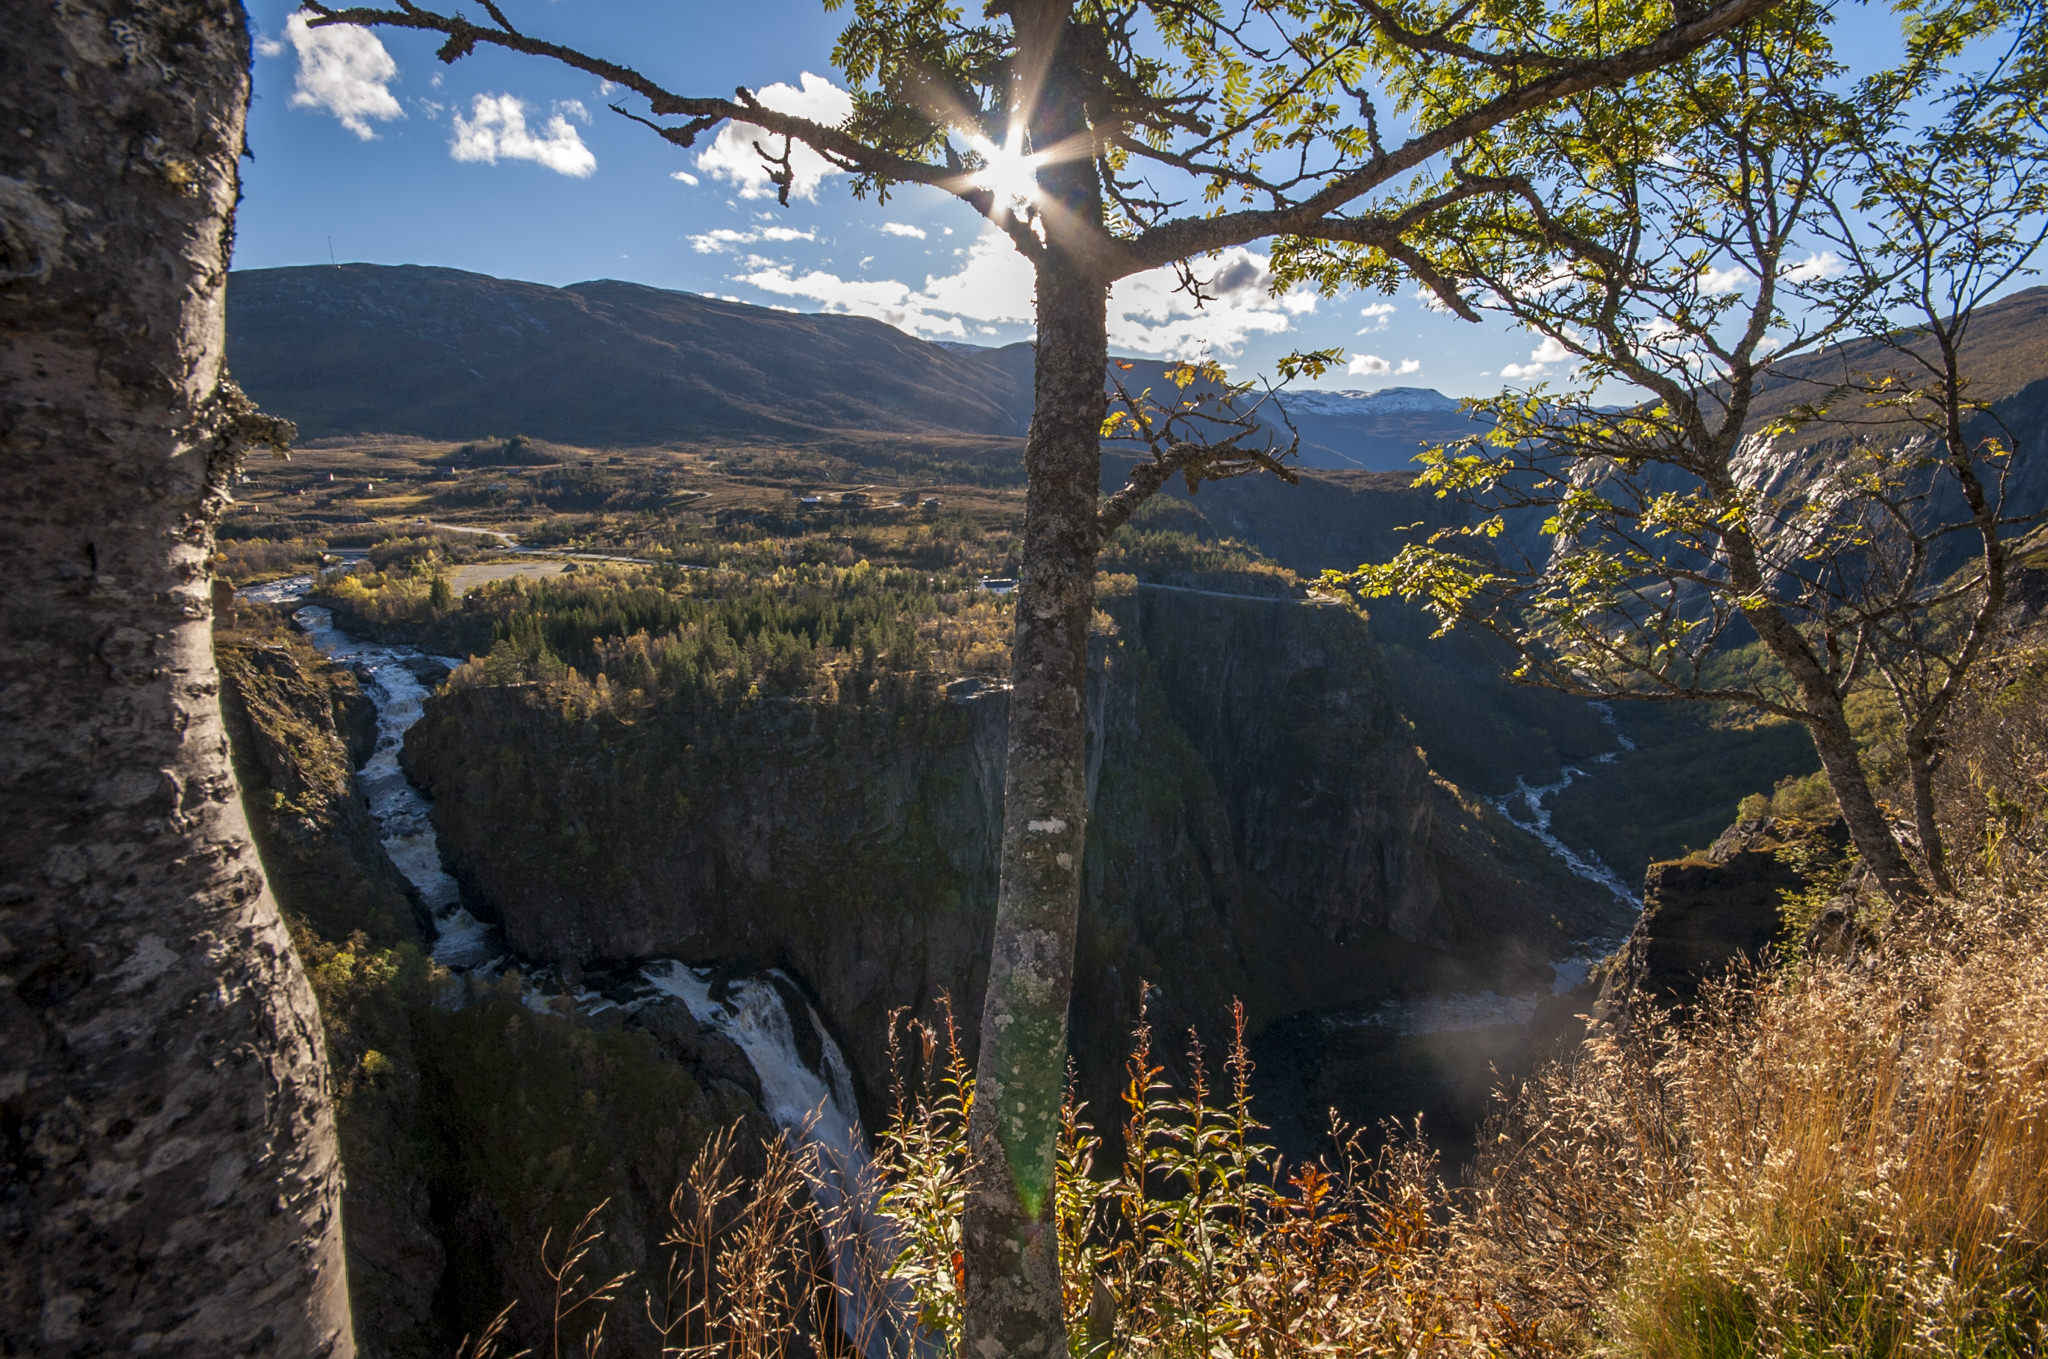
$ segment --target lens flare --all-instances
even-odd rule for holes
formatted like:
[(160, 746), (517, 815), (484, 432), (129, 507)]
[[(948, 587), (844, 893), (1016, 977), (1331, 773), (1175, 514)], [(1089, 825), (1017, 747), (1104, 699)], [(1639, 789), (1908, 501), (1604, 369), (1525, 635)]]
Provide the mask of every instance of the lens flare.
[(1014, 210), (1036, 202), (1039, 190), (1036, 180), (1036, 168), (1042, 157), (1022, 152), (1022, 129), (1012, 129), (1001, 145), (978, 133), (967, 134), (968, 145), (981, 159), (984, 165), (971, 177), (974, 186), (992, 193), (998, 205)]

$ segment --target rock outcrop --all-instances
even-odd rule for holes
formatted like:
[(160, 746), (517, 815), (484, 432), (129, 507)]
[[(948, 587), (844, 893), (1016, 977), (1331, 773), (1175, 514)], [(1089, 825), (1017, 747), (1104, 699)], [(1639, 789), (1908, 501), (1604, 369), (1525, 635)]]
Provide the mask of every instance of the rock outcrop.
[(1798, 918), (1797, 898), (1814, 891), (1843, 858), (1849, 840), (1840, 821), (1825, 825), (1768, 818), (1732, 824), (1705, 853), (1650, 866), (1646, 880), (1643, 913), (1622, 948), (1601, 969), (1600, 1006), (1618, 1016), (1645, 1002), (1660, 1008), (1688, 1006), (1697, 1000), (1700, 987), (1742, 961), (1757, 961), (1769, 947), (1798, 943), (1792, 936), (1810, 922)]
[[(531, 1012), (517, 975), (489, 984), (432, 975), (419, 945), (413, 894), (386, 854), (353, 772), (375, 743), (375, 713), (354, 677), (282, 630), (267, 609), (243, 608), (247, 629), (217, 635), (224, 708), (251, 828), (321, 1006), (336, 1087), (351, 1300), (359, 1352), (366, 1359), (426, 1359), (451, 1352), (460, 1334), (477, 1331), (508, 1302), (521, 1300), (507, 1337), (514, 1345), (548, 1346), (543, 1240), (560, 1240), (590, 1208), (609, 1202), (589, 1269), (601, 1278), (626, 1269), (660, 1279), (669, 1196), (714, 1131), (737, 1123), (737, 1169), (756, 1167), (774, 1128), (760, 1111), (758, 1082), (741, 1051), (696, 1023), (680, 1000), (655, 1001), (628, 1018), (616, 1009), (589, 1018)], [(654, 1359), (662, 1346), (636, 1311), (622, 1305), (606, 1336), (624, 1355)]]
[(352, 674), (326, 662), (301, 641), (268, 627), (268, 610), (243, 608), (252, 630), (216, 634), (223, 707), (246, 811), (265, 869), (321, 1005), (337, 1093), (337, 1130), (346, 1177), (343, 1198), (350, 1291), (359, 1351), (367, 1359), (425, 1359), (446, 1347), (433, 1308), (447, 1259), (433, 1227), (422, 1125), (422, 1091), (411, 1020), (394, 986), (403, 956), (420, 970), (413, 894), (386, 854), (352, 773), (375, 741), (375, 714)]

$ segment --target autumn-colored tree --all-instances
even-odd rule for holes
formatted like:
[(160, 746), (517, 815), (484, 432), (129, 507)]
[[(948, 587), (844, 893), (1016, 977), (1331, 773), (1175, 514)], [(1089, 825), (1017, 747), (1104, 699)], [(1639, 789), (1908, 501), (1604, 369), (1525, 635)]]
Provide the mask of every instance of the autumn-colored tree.
[[(1970, 382), (1965, 344), (1977, 311), (2025, 272), (2048, 227), (2048, 142), (2041, 123), (2042, 30), (2030, 11), (1950, 10), (1914, 15), (1902, 64), (1852, 81), (1823, 39), (1825, 11), (1788, 3), (1742, 43), (1705, 51), (1626, 90), (1588, 91), (1540, 128), (1474, 148), (1448, 180), (1500, 187), (1446, 209), (1428, 232), (1433, 267), (1458, 282), (1461, 307), (1514, 317), (1575, 371), (1566, 386), (1475, 402), (1491, 432), (1426, 455), (1422, 483), (1478, 508), (1477, 515), (1340, 580), (1424, 603), (1446, 625), (1479, 625), (1514, 649), (1517, 677), (1595, 699), (1735, 702), (1807, 728), (1861, 859), (1897, 902), (1952, 887), (1931, 797), (1942, 723), (1992, 634), (2005, 599), (2009, 540), (2030, 520), (2005, 504), (2013, 447)], [(1852, 732), (1850, 701), (1858, 692), (1889, 704), (1912, 791), (1923, 884), (1878, 798)], [(1967, 32), (1996, 54), (1990, 68), (1965, 77), (1951, 71)], [(1614, 405), (1616, 390), (1648, 398)]]

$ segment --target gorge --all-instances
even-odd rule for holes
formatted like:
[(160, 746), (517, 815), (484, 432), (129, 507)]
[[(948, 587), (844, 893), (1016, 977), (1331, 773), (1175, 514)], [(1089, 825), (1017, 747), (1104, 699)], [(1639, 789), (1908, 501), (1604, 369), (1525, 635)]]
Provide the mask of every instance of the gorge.
[[(651, 447), (511, 435), (480, 406), (450, 415), (464, 441), (395, 429), (311, 439), (288, 465), (255, 465), (224, 543), (231, 574), (290, 579), (324, 565), (307, 636), (360, 675), (375, 717), (324, 693), (355, 686), (257, 625), (295, 586), (253, 583), (238, 594), (254, 640), (227, 655), (249, 806), (280, 900), (304, 929), (343, 1082), (352, 1261), (363, 1325), (390, 1354), (426, 1354), (515, 1295), (537, 1296), (540, 1242), (608, 1198), (607, 1267), (640, 1267), (660, 1252), (667, 1196), (718, 1125), (772, 1137), (823, 1101), (841, 1148), (885, 1121), (892, 1079), (891, 1017), (975, 1013), (990, 909), (1005, 703), (1001, 580), (1015, 575), (1014, 434), (861, 429), (746, 436), (735, 427)], [(1662, 708), (1609, 711), (1501, 682), (1496, 656), (1396, 608), (1314, 600), (1305, 586), (1322, 566), (1387, 555), (1405, 527), (1445, 513), (1396, 475), (1338, 470), (1161, 495), (1104, 556), (1088, 686), (1090, 834), (1072, 1034), (1081, 1096), (1107, 1125), (1140, 992), (1169, 1067), (1191, 1031), (1215, 1050), (1236, 997), (1248, 1008), (1260, 1111), (1290, 1155), (1316, 1150), (1331, 1106), (1355, 1121), (1413, 1117), (1455, 1161), (1502, 1075), (1528, 1070), (1592, 1000), (1572, 984), (1629, 927), (1644, 866), (1714, 841), (1739, 799), (1813, 768), (1797, 729)], [(292, 767), (323, 741), (353, 746), (319, 815)], [(383, 815), (382, 831), (349, 830), (358, 788)], [(465, 312), (452, 308), (437, 343), (462, 347)], [(429, 937), (440, 971), (405, 952)]]

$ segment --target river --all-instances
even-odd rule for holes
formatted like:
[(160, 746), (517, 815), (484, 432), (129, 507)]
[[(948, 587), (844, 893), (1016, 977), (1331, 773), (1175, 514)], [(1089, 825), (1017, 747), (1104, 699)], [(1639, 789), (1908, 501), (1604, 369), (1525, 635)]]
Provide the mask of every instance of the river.
[[(674, 959), (653, 959), (601, 988), (564, 985), (553, 968), (519, 959), (506, 950), (501, 934), (467, 908), (456, 880), (446, 871), (431, 818), (431, 800), (405, 776), (400, 757), (406, 732), (422, 716), (425, 700), (460, 661), (404, 646), (362, 641), (341, 630), (325, 607), (301, 604), (292, 619), (322, 654), (357, 673), (377, 713), (377, 745), (356, 775), (391, 861), (418, 892), (433, 921), (432, 957), (454, 974), (487, 977), (515, 967), (525, 981), (524, 1002), (535, 1011), (552, 1012), (566, 995), (577, 1012), (591, 1015), (617, 1006), (629, 1012), (670, 999), (682, 1002), (697, 1021), (733, 1042), (747, 1058), (761, 1084), (763, 1110), (801, 1152), (842, 1301), (841, 1326), (868, 1359), (884, 1359), (907, 1348), (893, 1321), (900, 1310), (877, 1283), (896, 1252), (893, 1225), (877, 1209), (879, 1189), (844, 1054), (814, 1009), (805, 1015), (821, 1041), (818, 1068), (803, 1061), (783, 994), (796, 988), (776, 973), (732, 979), (715, 994), (710, 975)], [(315, 582), (309, 575), (241, 590), (242, 599), (282, 607), (303, 601)], [(449, 1003), (460, 1003), (463, 989), (449, 990)]]

